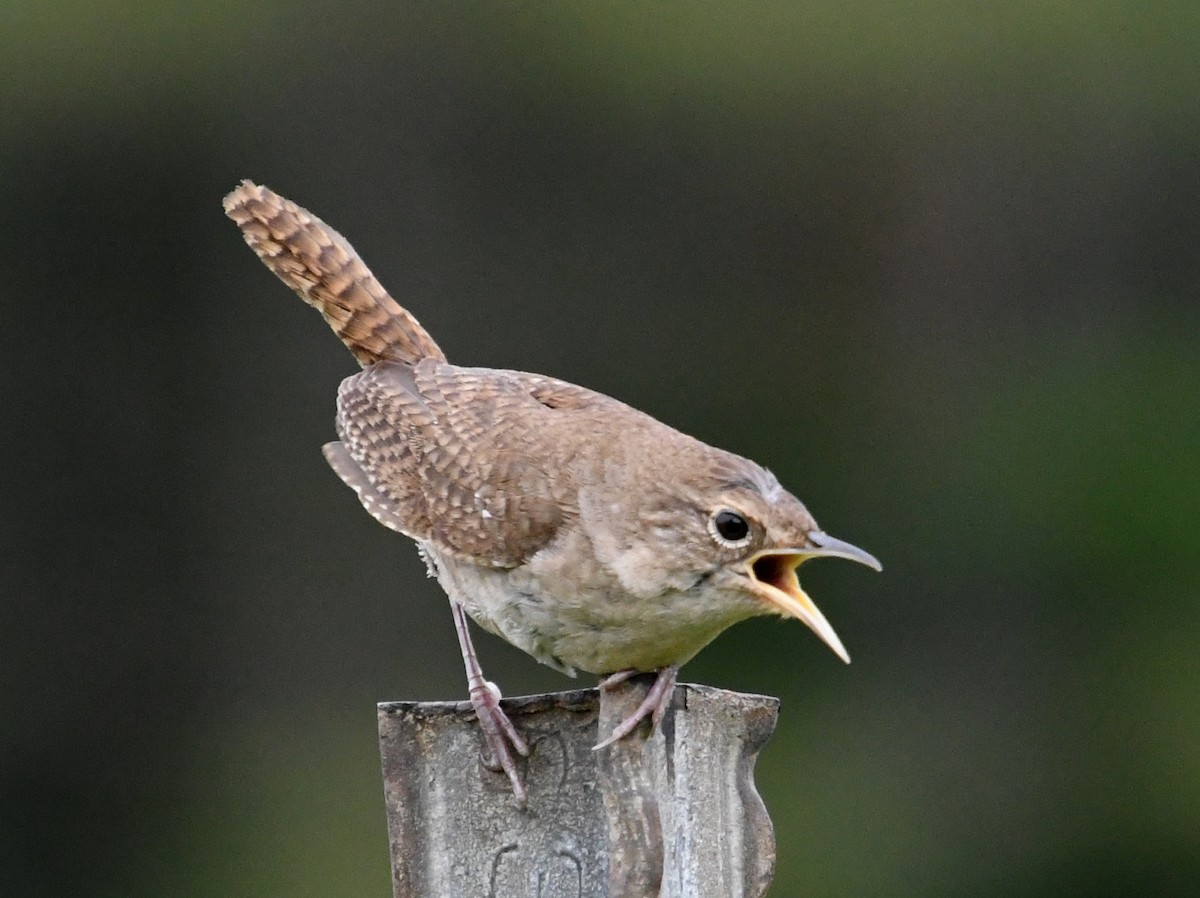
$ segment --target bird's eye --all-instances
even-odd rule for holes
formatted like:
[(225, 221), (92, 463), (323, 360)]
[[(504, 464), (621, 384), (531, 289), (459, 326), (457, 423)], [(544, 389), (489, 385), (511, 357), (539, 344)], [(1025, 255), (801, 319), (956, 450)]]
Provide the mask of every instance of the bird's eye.
[(710, 518), (709, 527), (711, 534), (722, 544), (731, 547), (741, 547), (749, 542), (750, 527), (745, 518), (736, 512), (728, 509), (723, 509), (718, 511)]

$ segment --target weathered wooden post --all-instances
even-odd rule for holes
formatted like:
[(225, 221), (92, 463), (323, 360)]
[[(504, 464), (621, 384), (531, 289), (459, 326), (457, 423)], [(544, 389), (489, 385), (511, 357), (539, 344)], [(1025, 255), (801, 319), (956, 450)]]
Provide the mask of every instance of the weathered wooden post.
[(775, 846), (772, 825), (752, 780), (755, 759), (776, 725), (778, 700), (680, 683), (660, 727), (647, 739), (646, 728), (596, 752), (591, 747), (642, 700), (651, 678), (636, 677), (608, 691), (586, 690), (505, 700), (505, 709), (534, 749), (523, 770), (529, 796), (528, 810), (517, 808), (506, 776), (487, 771), (479, 761), (481, 742), (470, 703), (387, 703), (379, 705), (379, 725), (395, 898), (736, 898), (758, 898), (765, 893), (774, 869)]

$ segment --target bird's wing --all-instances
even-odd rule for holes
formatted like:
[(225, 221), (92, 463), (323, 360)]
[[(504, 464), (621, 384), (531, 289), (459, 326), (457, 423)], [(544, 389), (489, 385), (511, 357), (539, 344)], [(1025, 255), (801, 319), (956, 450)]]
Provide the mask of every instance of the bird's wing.
[(452, 553), (502, 567), (517, 566), (552, 540), (561, 525), (576, 514), (577, 495), (570, 472), (569, 441), (556, 438), (564, 429), (594, 421), (593, 411), (629, 408), (598, 393), (546, 377), (499, 370), (462, 368), (430, 359), (414, 365), (382, 361), (343, 381), (338, 398), (338, 429), (344, 449), (326, 453), (336, 471), (357, 492), (366, 509), (386, 525)]

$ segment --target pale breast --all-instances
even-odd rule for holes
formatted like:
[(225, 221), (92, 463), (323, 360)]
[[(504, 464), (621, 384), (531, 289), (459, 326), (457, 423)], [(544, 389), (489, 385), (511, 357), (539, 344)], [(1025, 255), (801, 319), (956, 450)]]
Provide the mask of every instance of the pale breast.
[(558, 584), (551, 590), (526, 566), (506, 570), (489, 568), (447, 556), (438, 556), (436, 548), (427, 550), (435, 557), (439, 582), (482, 628), (499, 636), (551, 667), (572, 675), (578, 670), (600, 675), (627, 669), (653, 671), (665, 666), (684, 664), (730, 625), (765, 612), (759, 603), (730, 601), (729, 596), (709, 596), (702, 582), (685, 591), (670, 591), (651, 600), (593, 584)]

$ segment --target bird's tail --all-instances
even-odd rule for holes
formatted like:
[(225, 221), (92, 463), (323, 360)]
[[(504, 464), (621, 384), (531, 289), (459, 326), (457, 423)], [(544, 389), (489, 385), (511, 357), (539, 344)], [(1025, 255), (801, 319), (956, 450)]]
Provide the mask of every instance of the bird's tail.
[(344, 237), (308, 211), (268, 189), (246, 180), (224, 198), (224, 211), (239, 226), (246, 241), (266, 266), (310, 305), (318, 309), (340, 339), (364, 367), (384, 359), (415, 363), (426, 357), (445, 361), (445, 355), (416, 319), (388, 294)]

